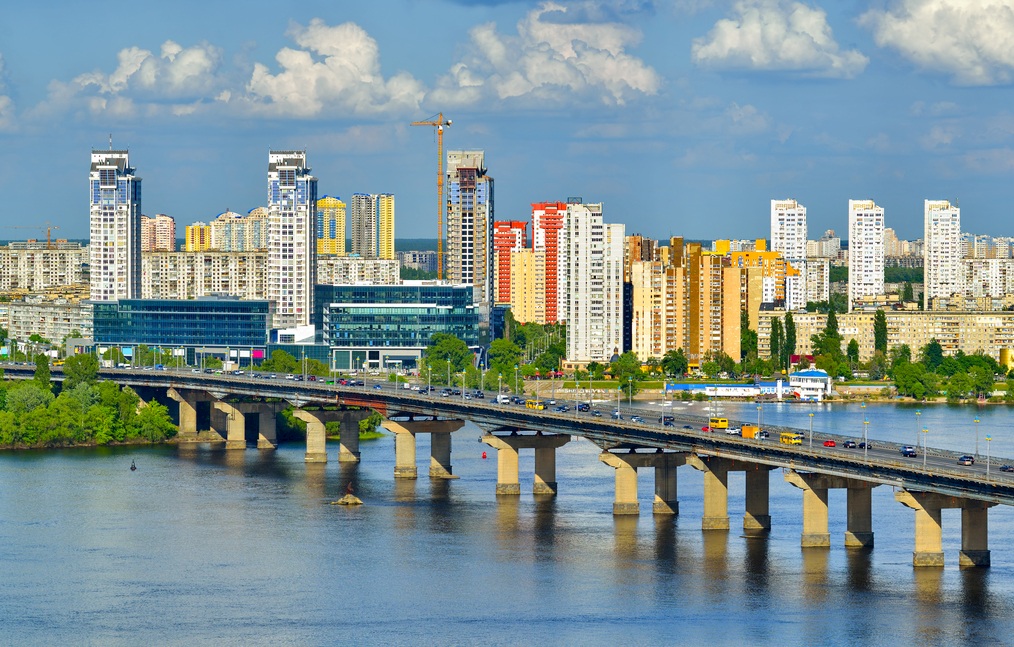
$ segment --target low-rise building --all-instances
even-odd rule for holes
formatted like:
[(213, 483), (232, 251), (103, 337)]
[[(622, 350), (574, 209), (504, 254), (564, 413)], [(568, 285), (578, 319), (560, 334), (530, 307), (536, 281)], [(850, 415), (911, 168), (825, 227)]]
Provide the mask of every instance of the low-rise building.
[(362, 283), (378, 285), (395, 285), (401, 282), (399, 261), (376, 258), (363, 258), (355, 256), (320, 255), (317, 260), (317, 283), (321, 285), (345, 285)]

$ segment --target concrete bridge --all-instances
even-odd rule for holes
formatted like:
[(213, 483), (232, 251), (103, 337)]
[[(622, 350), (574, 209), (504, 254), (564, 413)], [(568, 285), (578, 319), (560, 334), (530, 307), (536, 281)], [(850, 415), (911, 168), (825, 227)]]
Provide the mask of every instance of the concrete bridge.
[[(847, 490), (845, 547), (870, 548), (874, 543), (871, 509), (871, 489), (883, 485), (894, 487), (897, 502), (915, 511), (914, 566), (943, 567), (941, 509), (961, 508), (962, 542), (958, 556), (960, 567), (989, 567), (988, 508), (997, 505), (1014, 505), (1014, 474), (956, 465), (957, 453), (929, 448), (919, 460), (902, 458), (898, 445), (878, 441), (875, 448), (864, 450), (822, 447), (823, 439), (842, 438), (813, 433), (816, 448), (778, 443), (777, 434), (785, 429), (767, 426), (773, 438), (764, 440), (699, 431), (706, 418), (676, 415), (674, 426), (595, 417), (573, 410), (562, 414), (476, 399), (433, 396), (380, 383), (354, 387), (260, 376), (148, 370), (105, 369), (99, 377), (145, 392), (163, 394), (179, 404), (179, 442), (224, 442), (227, 450), (247, 449), (246, 429), (256, 425), (258, 449), (276, 448), (275, 414), (290, 404), (296, 417), (307, 422), (306, 462), (327, 462), (325, 423), (340, 422), (339, 462), (359, 462), (358, 421), (374, 410), (384, 415), (383, 427), (395, 434), (395, 479), (416, 479), (416, 435), (431, 433), (430, 478), (455, 479), (451, 463), (451, 434), (469, 420), (485, 431), (481, 440), (497, 452), (497, 496), (518, 496), (521, 491), (518, 463), (521, 450), (535, 450), (534, 494), (554, 495), (558, 492), (555, 452), (574, 437), (584, 437), (602, 449), (599, 460), (615, 470), (614, 515), (640, 514), (637, 487), (638, 469), (654, 469), (653, 514), (678, 515), (677, 468), (687, 464), (704, 475), (702, 531), (729, 530), (728, 473), (745, 472), (744, 533), (766, 533), (772, 525), (768, 508), (770, 471), (781, 468), (785, 480), (802, 491), (803, 547), (830, 547), (828, 491), (835, 488)], [(5, 366), (7, 377), (26, 378), (33, 376), (34, 366)], [(210, 418), (209, 430), (198, 430), (198, 408), (206, 408)], [(53, 380), (63, 380), (61, 371), (53, 370)]]

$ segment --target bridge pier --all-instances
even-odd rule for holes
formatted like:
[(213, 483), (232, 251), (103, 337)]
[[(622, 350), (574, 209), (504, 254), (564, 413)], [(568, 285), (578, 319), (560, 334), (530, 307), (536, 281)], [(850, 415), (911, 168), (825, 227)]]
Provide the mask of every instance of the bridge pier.
[(213, 400), (213, 398), (204, 392), (178, 389), (171, 387), (167, 389), (167, 396), (178, 403), (178, 441), (183, 442), (198, 442), (197, 415), (197, 402)]
[(801, 539), (801, 547), (830, 547), (830, 534), (828, 528), (828, 489), (847, 489), (847, 529), (845, 535), (845, 546), (849, 548), (864, 548), (873, 547), (874, 535), (872, 528), (872, 490), (877, 484), (837, 476), (789, 471), (785, 473), (785, 480), (803, 491), (803, 528)]
[(962, 512), (962, 545), (959, 555), (959, 568), (990, 567), (990, 552), (988, 548), (988, 510), (994, 503), (916, 491), (900, 490), (895, 492), (895, 500), (915, 511), (915, 549), (913, 553), (913, 565), (917, 567), (944, 567), (941, 510), (947, 508), (960, 508)]
[(730, 530), (730, 523), (728, 509), (728, 472), (733, 471), (742, 471), (746, 473), (746, 509), (743, 522), (744, 530), (748, 532), (761, 532), (770, 530), (769, 499), (769, 472), (771, 468), (767, 466), (711, 456), (699, 456), (695, 454), (688, 454), (685, 462), (704, 474), (703, 484), (704, 508), (702, 519), (702, 530)]
[(570, 435), (542, 434), (526, 434), (496, 435), (489, 433), (482, 435), (480, 441), (497, 450), (497, 478), (496, 495), (520, 496), (519, 467), (519, 453), (521, 449), (535, 449), (535, 471), (533, 487), (533, 494), (556, 495), (558, 488), (556, 478), (556, 465), (555, 454), (557, 449), (570, 441)]
[(443, 420), (401, 421), (385, 420), (381, 423), (383, 428), (395, 434), (395, 447), (396, 459), (394, 471), (395, 478), (415, 479), (419, 476), (416, 461), (416, 433), (431, 433), (431, 456), (429, 474), (430, 478), (447, 479), (459, 478), (453, 474), (451, 463), (451, 434), (465, 425), (463, 420)]
[(293, 409), (293, 416), (306, 422), (306, 444), (305, 463), (327, 463), (326, 444), (326, 428), (323, 420), (316, 415), (319, 412), (311, 412), (301, 409)]
[(245, 427), (245, 415), (239, 408), (227, 402), (219, 401), (213, 402), (213, 408), (226, 416), (226, 450), (246, 450)]
[(684, 454), (656, 452), (648, 454), (640, 454), (631, 449), (629, 453), (617, 453), (605, 451), (599, 455), (599, 460), (615, 469), (615, 495), (613, 507), (613, 515), (639, 515), (639, 504), (637, 496), (637, 468), (646, 467), (655, 469), (655, 494), (653, 504), (653, 514), (662, 515), (677, 515), (679, 508), (677, 494), (677, 468), (687, 462)]

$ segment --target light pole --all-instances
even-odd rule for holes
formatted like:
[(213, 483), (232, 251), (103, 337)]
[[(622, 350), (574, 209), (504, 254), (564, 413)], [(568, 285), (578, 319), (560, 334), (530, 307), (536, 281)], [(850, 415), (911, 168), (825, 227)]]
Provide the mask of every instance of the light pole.
[(867, 459), (869, 445), (868, 438), (868, 427), (869, 423), (868, 419), (864, 419), (864, 461), (868, 460)]
[(986, 474), (988, 480), (990, 473), (990, 447), (991, 435), (986, 435), (985, 439), (987, 442), (987, 453)]
[(756, 408), (757, 410), (757, 424), (758, 430), (760, 430), (761, 424), (761, 419), (762, 405), (758, 404)]
[(925, 472), (926, 466), (926, 436), (928, 433), (928, 428), (924, 426), (922, 430), (923, 434), (923, 468)]
[(916, 445), (917, 447), (919, 443), (919, 436), (920, 426), (919, 422), (921, 414), (921, 410), (916, 410), (915, 415), (916, 415), (917, 423), (916, 429), (917, 433), (916, 442), (917, 440)]
[[(866, 407), (866, 403), (867, 402), (863, 401), (860, 406), (863, 415), (864, 421), (863, 431), (864, 437), (864, 445), (866, 445), (865, 430), (866, 412), (865, 414)], [(864, 461), (866, 457), (865, 446), (864, 449)]]
[(462, 380), (462, 387), (461, 391), (462, 395), (462, 400), (464, 403), (465, 399), (465, 395), (466, 391), (465, 384), (465, 372), (461, 372)]
[(500, 404), (500, 395), (502, 392), (502, 373), (498, 373), (498, 384), (497, 399), (497, 403)]
[(431, 368), (427, 362), (427, 397), (430, 397), (431, 387), (431, 372), (432, 374)]
[(810, 411), (809, 416), (809, 448), (812, 452), (812, 428), (814, 413)]
[(447, 384), (449, 389), (452, 386), (450, 374), (450, 364), (449, 359), (448, 357), (447, 364)]
[(617, 396), (616, 415), (619, 416), (620, 406), (620, 394), (622, 390), (622, 386), (618, 386), (617, 391)]
[(519, 390), (518, 376), (519, 366), (515, 364), (515, 394), (518, 394)]
[(974, 419), (976, 433), (975, 454), (975, 458), (978, 459), (979, 457), (979, 435), (978, 426), (980, 421), (977, 415)]
[(628, 413), (632, 406), (632, 376), (628, 376)]

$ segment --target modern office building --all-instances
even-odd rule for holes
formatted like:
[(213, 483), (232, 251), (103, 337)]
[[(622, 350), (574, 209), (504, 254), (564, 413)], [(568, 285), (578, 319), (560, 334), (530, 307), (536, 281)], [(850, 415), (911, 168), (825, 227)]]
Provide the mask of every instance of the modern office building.
[(603, 222), (602, 204), (568, 203), (560, 238), (558, 281), (560, 312), (559, 319), (567, 321), (567, 360), (570, 365), (585, 365), (592, 361), (609, 362), (614, 355), (622, 351), (624, 224), (607, 224)]
[(377, 203), (374, 195), (362, 193), (354, 193), (351, 199), (351, 253), (364, 258), (377, 258), (377, 216), (376, 209)]
[(338, 197), (325, 196), (317, 200), (317, 249), (318, 255), (333, 255), (344, 256), (346, 252), (346, 203)]
[(175, 219), (162, 213), (152, 217), (141, 215), (142, 249), (142, 253), (156, 251), (176, 251), (176, 232)]
[(932, 298), (947, 298), (962, 291), (961, 278), (961, 268), (962, 254), (960, 220), (960, 209), (945, 200), (924, 200), (924, 309), (929, 310)]
[(849, 224), (849, 241), (848, 308), (851, 312), (855, 303), (864, 298), (874, 298), (884, 294), (884, 264), (885, 260), (884, 239), (884, 209), (871, 200), (849, 200), (848, 220)]
[(494, 179), (488, 175), (483, 151), (475, 150), (461, 151), (450, 151), (447, 156), (446, 186), (445, 190), (446, 210), (445, 216), (447, 239), (444, 267), (445, 279), (452, 284), (471, 284), (475, 290), (475, 303), (491, 302), (493, 298), (492, 284), (493, 258), (492, 236), (494, 217)]
[(479, 344), (479, 311), (473, 304), (471, 286), (429, 282), (407, 282), (396, 286), (316, 286), (315, 323), (320, 343), (331, 348), (333, 367), (342, 370), (360, 370), (364, 368), (415, 367), (435, 333), (453, 334), (473, 348)]
[(304, 151), (271, 151), (269, 155), (267, 191), (269, 217), (267, 296), (274, 305), (274, 326), (280, 328), (309, 325), (312, 321), (313, 287), (316, 283), (316, 255), (317, 178), (311, 175)]
[(791, 310), (805, 308), (807, 291), (805, 283), (806, 271), (805, 265), (807, 254), (807, 231), (806, 208), (793, 199), (771, 200), (771, 250), (781, 252), (783, 256), (800, 274), (788, 282), (786, 295), (787, 305)]
[(103, 346), (125, 347), (142, 344), (152, 347), (168, 349), (183, 349), (190, 364), (198, 354), (229, 356), (229, 349), (244, 349), (254, 361), (263, 358), (272, 319), (270, 302), (266, 300), (243, 300), (233, 297), (215, 296), (188, 300), (132, 299), (94, 304), (94, 339), (101, 353)]
[(555, 323), (561, 321), (559, 281), (560, 251), (560, 235), (563, 229), (565, 216), (567, 211), (567, 203), (561, 202), (532, 203), (532, 250), (545, 252), (545, 300), (545, 318), (548, 323)]
[(395, 199), (393, 194), (381, 194), (374, 196), (376, 204), (375, 209), (378, 221), (377, 228), (377, 258), (385, 260), (392, 260), (396, 259), (395, 250)]
[(141, 178), (136, 176), (136, 169), (130, 166), (128, 150), (92, 150), (89, 179), (90, 191), (90, 272), (91, 300), (106, 301), (138, 297), (141, 290)]
[(527, 231), (528, 223), (523, 221), (495, 221), (493, 228), (494, 274), (494, 303), (501, 305), (510, 303), (512, 299), (511, 283), (512, 277), (512, 251), (526, 249), (528, 240)]

